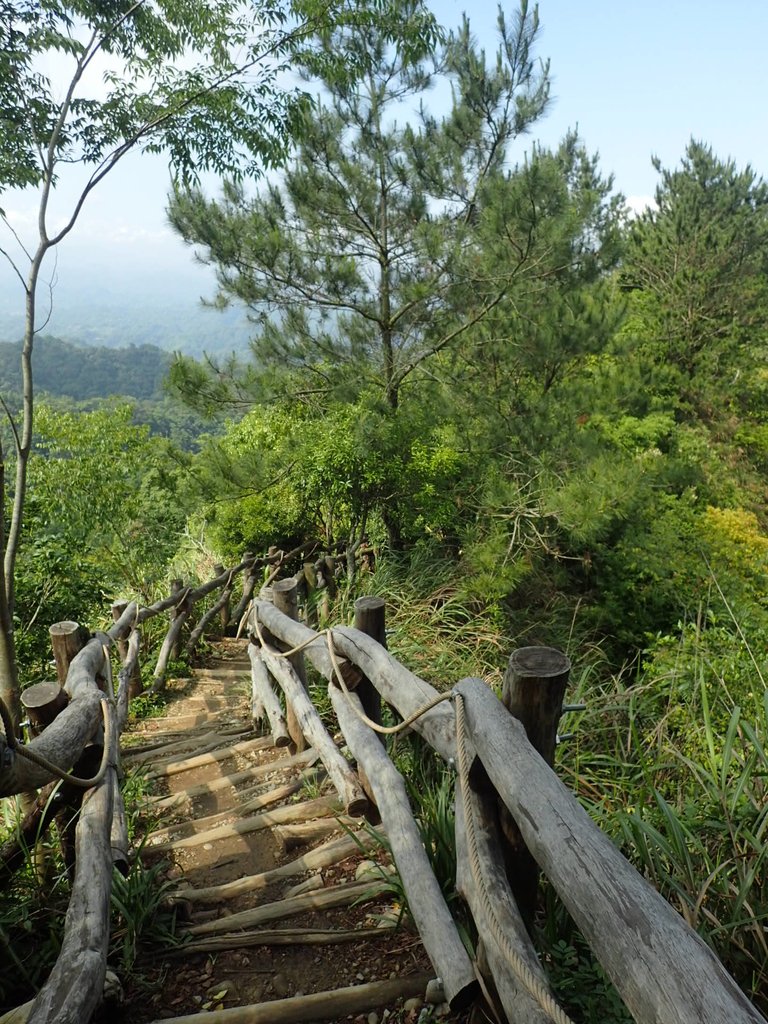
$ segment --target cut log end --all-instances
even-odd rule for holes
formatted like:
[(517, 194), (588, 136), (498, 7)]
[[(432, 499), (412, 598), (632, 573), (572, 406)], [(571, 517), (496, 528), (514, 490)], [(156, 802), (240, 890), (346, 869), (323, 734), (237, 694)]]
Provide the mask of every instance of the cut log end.
[(571, 665), (570, 659), (562, 652), (553, 648), (530, 646), (515, 650), (509, 660), (509, 668), (519, 676), (530, 677), (541, 679), (559, 676), (570, 671)]
[(361, 796), (350, 801), (346, 806), (346, 812), (349, 817), (356, 818), (360, 818), (365, 817), (369, 809), (369, 801), (365, 796)]

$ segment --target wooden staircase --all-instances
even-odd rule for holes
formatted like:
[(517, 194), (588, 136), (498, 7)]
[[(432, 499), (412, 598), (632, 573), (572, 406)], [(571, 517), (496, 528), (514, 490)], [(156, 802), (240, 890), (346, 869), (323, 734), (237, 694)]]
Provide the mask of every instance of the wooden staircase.
[(146, 719), (131, 726), (124, 736), (123, 763), (126, 771), (141, 770), (151, 782), (142, 859), (147, 865), (163, 860), (183, 945), (163, 950), (139, 972), (158, 987), (148, 995), (128, 989), (126, 1019), (134, 1024), (157, 1020), (254, 1021), (347, 1020), (351, 1014), (372, 1022), (399, 1012), (402, 1019), (416, 1019), (432, 971), (417, 935), (404, 928), (394, 931), (400, 910), (392, 904), (397, 887), (386, 884), (391, 864), (371, 825), (345, 817), (337, 796), (326, 785), (323, 770), (312, 749), (296, 755), (254, 732), (250, 711), (250, 669), (245, 642), (223, 641), (208, 666), (168, 685), (169, 703), (162, 717)]

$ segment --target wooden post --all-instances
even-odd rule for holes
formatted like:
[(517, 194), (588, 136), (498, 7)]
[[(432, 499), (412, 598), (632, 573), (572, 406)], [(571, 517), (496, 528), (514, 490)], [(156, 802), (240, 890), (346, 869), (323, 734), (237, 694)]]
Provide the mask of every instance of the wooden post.
[[(354, 604), (354, 627), (369, 636), (386, 649), (385, 615), (386, 611), (385, 602), (383, 598), (372, 596), (358, 598)], [(369, 679), (364, 675), (356, 689), (356, 693), (360, 699), (365, 714), (378, 725), (382, 723), (381, 708), (381, 697), (378, 691)], [(379, 739), (383, 742), (381, 734), (376, 733)]]
[(58, 682), (42, 682), (26, 688), (21, 695), (21, 702), (28, 716), (32, 733), (36, 736), (40, 734), (45, 727), (50, 724), (67, 705), (69, 699), (66, 691), (62, 689)]
[[(298, 620), (297, 584), (294, 578), (275, 581), (272, 587), (274, 604), (277, 609), (293, 620)], [(292, 740), (293, 752), (300, 753), (308, 747), (295, 714), (289, 703), (286, 703), (286, 719), (289, 734)], [(301, 652), (291, 656), (289, 660), (305, 689), (307, 688), (307, 678), (303, 655)]]
[[(171, 595), (175, 596), (178, 602), (184, 589), (183, 579), (178, 578), (171, 580), (170, 587)], [(180, 631), (172, 647), (171, 656), (174, 659), (179, 659), (181, 655), (181, 634)], [(170, 609), (169, 615), (172, 626), (175, 620), (181, 613), (181, 609), (176, 605)]]
[(235, 631), (239, 628), (240, 621), (246, 609), (254, 591), (256, 582), (256, 574), (258, 571), (253, 561), (256, 558), (252, 552), (247, 551), (243, 553), (242, 561), (248, 560), (249, 564), (244, 568), (243, 573), (242, 593), (241, 597), (232, 613), (232, 619)]
[[(229, 623), (231, 609), (229, 597), (219, 610), (219, 618), (221, 634), (222, 637), (226, 636), (227, 627)], [(225, 566), (217, 562), (214, 566), (214, 576), (218, 577), (225, 572)]]
[[(128, 699), (129, 701), (143, 693), (143, 686), (138, 658), (136, 659), (129, 682), (128, 691)], [(111, 608), (113, 620), (117, 622), (124, 612), (128, 604), (126, 600), (121, 600), (114, 603)], [(117, 647), (121, 661), (124, 665), (128, 656), (129, 646), (129, 641), (126, 639), (117, 639)]]
[(89, 637), (87, 630), (76, 622), (70, 621), (62, 621), (49, 627), (49, 631), (53, 653), (56, 665), (57, 678), (60, 686), (65, 686), (70, 663), (75, 656), (85, 645)]
[(330, 610), (331, 604), (336, 594), (335, 569), (335, 560), (331, 555), (322, 556), (313, 564), (318, 576), (318, 588), (323, 590), (320, 608), (320, 617), (323, 622), (327, 622), (330, 616)]
[(306, 624), (312, 628), (316, 628), (318, 623), (318, 614), (316, 594), (318, 589), (317, 584), (317, 575), (314, 564), (310, 561), (303, 562), (303, 572), (305, 583), (306, 593), (305, 616)]
[[(570, 670), (570, 661), (562, 652), (546, 647), (525, 647), (514, 651), (510, 657), (502, 688), (502, 701), (511, 714), (521, 722), (532, 745), (550, 767), (554, 764), (557, 731)], [(526, 926), (531, 935), (538, 896), (539, 869), (522, 838), (517, 824), (507, 809), (500, 804), (500, 824), (506, 840), (504, 847), (506, 869), (511, 888)]]

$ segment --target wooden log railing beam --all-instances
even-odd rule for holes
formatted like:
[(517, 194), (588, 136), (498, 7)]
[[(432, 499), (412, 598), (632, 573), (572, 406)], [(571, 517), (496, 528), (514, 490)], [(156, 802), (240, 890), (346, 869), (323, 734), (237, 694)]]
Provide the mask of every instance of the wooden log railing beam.
[(115, 770), (110, 768), (100, 784), (85, 793), (76, 832), (76, 864), (75, 877), (65, 921), (64, 937), (59, 955), (53, 970), (34, 1001), (27, 1024), (79, 1024), (90, 1019), (101, 998), (106, 971), (112, 867), (109, 827), (112, 817), (113, 775)]
[[(549, 992), (549, 984), (512, 892), (503, 867), (503, 856), (498, 834), (498, 812), (496, 796), (480, 764), (471, 783), (469, 795), (469, 812), (466, 818), (463, 800), (457, 785), (456, 806), (456, 826), (457, 889), (471, 911), (479, 935), (476, 956), (478, 968), (484, 976), (489, 971), (506, 1017), (510, 1021), (524, 1021), (528, 1024), (551, 1024), (551, 1017), (520, 983), (510, 966), (489, 919), (480, 887), (485, 887), (502, 931), (543, 990)], [(471, 816), (478, 852), (480, 879), (475, 879), (471, 866), (467, 836), (467, 819)]]
[(287, 707), (292, 708), (296, 725), (323, 762), (349, 817), (362, 817), (368, 806), (368, 801), (354, 772), (329, 735), (293, 666), (275, 650), (265, 645), (261, 652), (267, 667), (285, 693)]
[[(293, 620), (298, 620), (298, 599), (297, 595), (298, 585), (294, 578), (276, 581), (272, 586), (273, 600), (276, 608), (287, 617)], [(294, 700), (286, 699), (286, 720), (288, 730), (295, 752), (302, 752), (308, 745), (297, 718), (297, 710)], [(290, 656), (290, 664), (303, 689), (307, 690), (307, 677), (303, 653), (299, 652)], [(270, 671), (273, 667), (269, 663)]]
[(131, 632), (128, 642), (125, 661), (118, 673), (118, 686), (116, 698), (116, 709), (118, 733), (122, 733), (126, 724), (130, 699), (143, 691), (143, 685), (137, 694), (135, 680), (137, 675), (141, 686), (141, 679), (139, 667), (139, 655), (141, 640), (141, 631), (137, 628)]
[(673, 1021), (677, 1024), (766, 1024), (764, 1017), (752, 1006), (711, 950), (670, 905), (632, 866), (599, 828), (527, 740), (523, 726), (510, 715), (482, 679), (463, 679), (454, 689), (464, 698), (466, 720), (470, 738), (494, 787), (517, 822), (525, 843), (556, 890), (638, 1024), (656, 1024), (660, 1021)]
[[(248, 649), (252, 672), (252, 707), (254, 722), (259, 721), (266, 715), (269, 722), (273, 742), (276, 747), (288, 746), (291, 741), (287, 726), (286, 719), (272, 685), (269, 672), (263, 660), (260, 649), (253, 644), (249, 642)], [(258, 708), (262, 709), (261, 713), (257, 714)]]
[(180, 637), (184, 626), (191, 612), (193, 605), (191, 595), (187, 594), (183, 600), (183, 608), (176, 614), (163, 642), (153, 674), (154, 680), (149, 692), (153, 693), (161, 690), (164, 684), (169, 662), (173, 654), (177, 650)]
[[(373, 683), (385, 701), (395, 707), (403, 719), (407, 718), (426, 704), (440, 695), (437, 690), (404, 667), (389, 654), (382, 646), (360, 631), (350, 627), (338, 627), (333, 630), (335, 648), (362, 671), (363, 675)], [(456, 758), (454, 712), (444, 703), (432, 708), (413, 723), (412, 728), (418, 733), (447, 761)]]
[[(232, 620), (237, 628), (253, 595), (258, 577), (258, 570), (264, 564), (264, 560), (258, 560), (249, 552), (244, 552), (243, 559), (245, 566), (243, 573), (242, 591), (241, 596), (232, 613)], [(282, 559), (283, 553), (271, 548), (267, 557), (271, 563), (278, 562)]]
[[(127, 687), (127, 697), (129, 701), (140, 695), (143, 691), (143, 683), (141, 677), (138, 655), (138, 650), (136, 656), (131, 661), (131, 671)], [(130, 641), (121, 636), (117, 641), (117, 647), (121, 662), (125, 666), (131, 656)], [(129, 606), (129, 601), (118, 601), (113, 603), (111, 611), (115, 624), (120, 623), (126, 610)], [(131, 606), (134, 610), (134, 619), (136, 606), (134, 602)]]
[(391, 761), (374, 733), (358, 716), (363, 707), (355, 694), (346, 695), (331, 685), (329, 692), (342, 731), (352, 752), (364, 769), (371, 785), (388, 837), (397, 869), (408, 898), (408, 905), (422, 941), (438, 976), (442, 979), (448, 1001), (454, 1010), (466, 1007), (479, 993), (473, 967), (458, 933), (426, 854), (413, 814), (402, 777)]
[[(342, 669), (345, 677), (352, 675), (346, 686), (351, 689), (363, 675), (370, 679), (385, 701), (394, 707), (405, 719), (427, 703), (440, 695), (438, 691), (398, 663), (382, 646), (360, 631), (350, 627), (338, 627), (333, 630), (334, 647), (343, 656)], [(324, 639), (302, 624), (293, 622), (268, 602), (256, 600), (252, 613), (253, 635), (256, 635), (254, 617), (266, 626), (271, 634), (290, 646), (296, 646), (317, 637), (301, 651), (328, 681), (336, 679)], [(455, 731), (452, 711), (446, 705), (438, 705), (419, 718), (412, 726), (446, 761), (455, 758)]]
[[(220, 625), (225, 616), (228, 624), (230, 612), (229, 608), (232, 591), (232, 580), (231, 576), (225, 585), (219, 598), (204, 614), (191, 632), (186, 648), (187, 654), (190, 658), (194, 653), (205, 631), (213, 620), (218, 616)], [(222, 627), (222, 633), (225, 632), (226, 627)]]
[[(257, 622), (264, 625), (271, 635), (289, 648), (309, 644), (301, 651), (304, 656), (324, 678), (331, 681), (334, 677), (334, 671), (325, 638), (300, 622), (293, 620), (284, 614), (270, 601), (256, 599), (249, 620), (249, 628), (253, 642), (258, 642)], [(343, 656), (338, 656), (338, 661), (346, 684), (349, 689), (355, 689), (363, 674)]]
[[(114, 764), (110, 764), (100, 782), (84, 793), (76, 834), (76, 867), (61, 949), (53, 970), (34, 1001), (29, 1016), (29, 1024), (76, 1024), (90, 1019), (101, 997), (104, 982), (109, 934), (109, 913), (113, 860), (110, 835), (113, 818), (113, 798), (116, 791), (116, 772)], [(109, 634), (100, 634), (89, 642), (72, 661), (65, 686), (71, 698), (70, 704), (44, 732), (36, 743), (48, 738), (67, 713), (85, 706), (85, 701), (96, 697), (98, 714), (103, 697), (98, 686), (106, 671), (105, 647), (114, 640)], [(114, 715), (111, 721), (111, 745), (113, 752), (117, 752), (117, 724)]]
[[(102, 721), (101, 702), (102, 696), (95, 686), (92, 691), (85, 691), (78, 694), (44, 732), (27, 745), (27, 749), (34, 751), (63, 771), (70, 770)], [(4, 738), (0, 737), (0, 755), (3, 766), (0, 770), (0, 796), (8, 796), (37, 789), (52, 781), (55, 776), (48, 770), (26, 759), (7, 746)]]

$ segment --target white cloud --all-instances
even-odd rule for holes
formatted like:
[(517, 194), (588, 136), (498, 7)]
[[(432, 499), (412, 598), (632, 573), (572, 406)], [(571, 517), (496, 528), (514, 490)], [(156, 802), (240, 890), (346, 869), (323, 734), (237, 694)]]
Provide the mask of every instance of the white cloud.
[(638, 216), (647, 210), (656, 208), (656, 203), (653, 197), (646, 195), (631, 195), (626, 198), (626, 204), (632, 216)]

